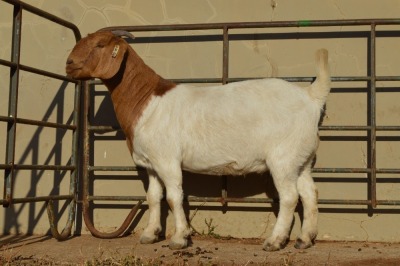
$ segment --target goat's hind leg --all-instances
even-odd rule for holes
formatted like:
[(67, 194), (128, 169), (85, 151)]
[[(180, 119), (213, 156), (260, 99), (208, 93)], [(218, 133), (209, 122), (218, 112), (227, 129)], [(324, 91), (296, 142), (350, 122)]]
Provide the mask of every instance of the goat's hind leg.
[(318, 195), (317, 190), (311, 175), (311, 165), (312, 164), (308, 163), (302, 172), (297, 182), (297, 187), (301, 198), (304, 211), (302, 229), (301, 235), (297, 239), (295, 245), (296, 248), (303, 249), (311, 247), (313, 244), (313, 242), (317, 235), (317, 226), (318, 212), (317, 199)]
[(162, 229), (160, 219), (160, 213), (161, 211), (160, 206), (160, 202), (163, 196), (163, 185), (161, 181), (155, 172), (151, 170), (148, 170), (149, 184), (148, 190), (146, 195), (149, 208), (149, 219), (148, 224), (141, 235), (140, 243), (145, 244), (150, 244), (155, 242), (158, 240), (158, 236)]

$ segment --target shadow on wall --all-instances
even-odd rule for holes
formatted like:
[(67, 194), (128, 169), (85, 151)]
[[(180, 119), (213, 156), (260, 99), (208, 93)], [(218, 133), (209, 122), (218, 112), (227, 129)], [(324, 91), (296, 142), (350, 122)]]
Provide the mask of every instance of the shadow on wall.
[[(37, 225), (44, 214), (47, 218), (45, 203), (36, 203), (34, 202), (30, 203), (12, 204), (5, 210), (3, 234), (7, 235), (11, 233), (20, 234), (22, 233), (33, 234)], [(52, 171), (52, 177), (48, 173), (51, 171), (39, 170), (18, 170), (15, 175), (14, 184), (14, 192), (16, 183), (26, 183), (29, 190), (23, 198), (43, 196), (40, 192), (39, 184), (44, 181), (49, 182), (53, 180), (52, 188), (48, 195), (60, 195), (60, 186), (65, 177), (69, 178), (69, 171)], [(63, 121), (64, 113), (65, 96), (64, 93), (69, 82), (63, 82), (59, 88), (57, 93), (50, 105), (44, 116), (41, 120), (45, 121), (56, 114), (56, 123), (61, 123), (71, 125), (73, 121), (72, 114), (68, 117), (67, 121)], [(16, 164), (27, 165), (37, 165), (42, 164), (42, 159), (39, 158), (40, 154), (39, 149), (40, 138), (43, 138), (43, 127), (38, 127), (32, 135), (32, 138)], [(43, 165), (47, 165), (51, 164), (58, 165), (62, 165), (62, 160), (63, 140), (67, 133), (66, 129), (54, 129), (55, 135), (55, 142), (48, 155), (44, 160)], [(59, 201), (55, 201), (54, 206), (58, 213), (62, 214), (67, 211), (68, 206), (67, 202), (61, 205)], [(23, 220), (25, 216), (21, 216), (28, 208), (28, 214), (27, 221)], [(26, 232), (20, 229), (21, 225), (27, 223)], [(69, 158), (67, 164), (71, 164), (71, 158)], [(16, 140), (18, 143), (18, 135)], [(58, 220), (60, 217), (56, 217)]]

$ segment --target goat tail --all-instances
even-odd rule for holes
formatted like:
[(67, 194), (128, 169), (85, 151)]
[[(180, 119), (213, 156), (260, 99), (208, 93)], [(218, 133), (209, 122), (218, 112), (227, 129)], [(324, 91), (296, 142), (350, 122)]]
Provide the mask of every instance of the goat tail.
[(319, 49), (316, 53), (316, 79), (309, 88), (309, 92), (312, 98), (319, 104), (322, 109), (326, 101), (328, 95), (330, 91), (330, 74), (328, 62), (328, 51), (325, 49)]

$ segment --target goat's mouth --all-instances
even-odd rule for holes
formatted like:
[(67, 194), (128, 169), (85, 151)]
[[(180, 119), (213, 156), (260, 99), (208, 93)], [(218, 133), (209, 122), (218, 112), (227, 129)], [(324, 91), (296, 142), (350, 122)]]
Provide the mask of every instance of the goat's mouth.
[[(78, 67), (74, 66), (76, 67), (69, 65), (66, 66), (66, 71), (67, 75), (73, 77), (74, 79), (74, 76), (76, 76), (77, 72), (81, 70), (82, 68), (83, 67)], [(74, 74), (75, 72), (75, 75)]]

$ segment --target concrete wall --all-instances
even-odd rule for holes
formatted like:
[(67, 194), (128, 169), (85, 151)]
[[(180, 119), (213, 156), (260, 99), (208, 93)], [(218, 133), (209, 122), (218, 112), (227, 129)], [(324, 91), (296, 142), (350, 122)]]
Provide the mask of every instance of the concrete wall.
[[(232, 22), (383, 18), (398, 18), (400, 14), (400, 0), (367, 1), (363, 0), (299, 1), (280, 0), (250, 1), (155, 1), (133, 0), (105, 1), (84, 0), (74, 1), (38, 1), (30, 0), (26, 2), (78, 25), (83, 35), (107, 26)], [(342, 32), (368, 31), (369, 27), (327, 27), (323, 28), (309, 28), (232, 30), (231, 33), (273, 33), (330, 32), (330, 38), (318, 38), (275, 40), (255, 39), (230, 42), (230, 77), (263, 77), (314, 76), (313, 54), (317, 48), (324, 47), (329, 50), (332, 76), (366, 76), (368, 71), (367, 37), (343, 38)], [(400, 241), (398, 207), (379, 206), (376, 211), (369, 211), (365, 205), (348, 206), (320, 205), (319, 239), (342, 240)], [(135, 49), (151, 67), (166, 78), (213, 78), (222, 76), (222, 42), (199, 42), (134, 44)], [(275, 222), (277, 207), (266, 204), (230, 204), (225, 213), (219, 204), (192, 204), (188, 211), (196, 230), (207, 233), (211, 229), (220, 236), (251, 237), (267, 237)], [(23, 21), (21, 63), (64, 75), (64, 66), (66, 58), (74, 44), (73, 34), (67, 30), (25, 11)], [(62, 123), (70, 123), (73, 106), (73, 85), (21, 71), (18, 110), (19, 117)], [(16, 162), (23, 164), (67, 164), (70, 158), (71, 135), (69, 131), (36, 128), (31, 126), (18, 126), (17, 133)], [(323, 131), (315, 167), (365, 168), (367, 164), (367, 144), (365, 131), (339, 132)], [(367, 82), (335, 82), (333, 92), (329, 97), (323, 125), (367, 125)], [(45, 234), (49, 228), (43, 203), (31, 204), (16, 204), (7, 209), (0, 209), (0, 232)], [(68, 192), (69, 172), (19, 171), (15, 181), (15, 198)], [(366, 174), (315, 174), (321, 199), (367, 199)], [(123, 137), (115, 133), (96, 135), (93, 157), (95, 165), (132, 165)], [(377, 30), (390, 30), (395, 37), (379, 38), (377, 42), (377, 75), (394, 76), (400, 73), (400, 53), (396, 52), (400, 44), (399, 26), (381, 27)], [(400, 113), (399, 98), (399, 82), (378, 82), (380, 92), (377, 97), (377, 125), (398, 125)], [(93, 192), (97, 195), (145, 195), (146, 179), (131, 180), (134, 173), (122, 172), (117, 179), (96, 178)], [(267, 176), (252, 175), (245, 177), (228, 177), (228, 195), (242, 197), (263, 197), (275, 195), (271, 179)], [(400, 162), (400, 148), (398, 132), (380, 132), (377, 147), (377, 168), (397, 168)], [(185, 175), (184, 185), (189, 196), (219, 196), (221, 183), (218, 177)], [(94, 212), (95, 225), (102, 230), (111, 230), (120, 224), (128, 212), (128, 205), (115, 203), (115, 208), (105, 205), (98, 205)], [(0, 1), (0, 59), (10, 60), (12, 6)], [(94, 99), (94, 122), (115, 124), (112, 108), (102, 86), (97, 86), (98, 95)], [(7, 67), (0, 66), (0, 115), (7, 115), (9, 71)], [(377, 188), (378, 199), (399, 200), (400, 183), (379, 182)], [(195, 32), (191, 31), (166, 33), (134, 33), (137, 38), (181, 34), (186, 36), (213, 35), (222, 33), (214, 30)], [(0, 122), (0, 163), (4, 162), (5, 153), (6, 125)], [(147, 221), (147, 212), (141, 212), (135, 230), (140, 231)], [(167, 235), (171, 232), (173, 220), (164, 205)], [(300, 222), (297, 214), (291, 238), (299, 232)], [(87, 233), (79, 214), (76, 231)], [(399, 175), (378, 175), (386, 181)], [(65, 213), (65, 206), (60, 202), (59, 212)], [(66, 214), (61, 217), (60, 226), (64, 225)], [(95, 173), (107, 176), (115, 173)], [(346, 182), (330, 182), (339, 179)], [(211, 226), (206, 225), (212, 220)]]

